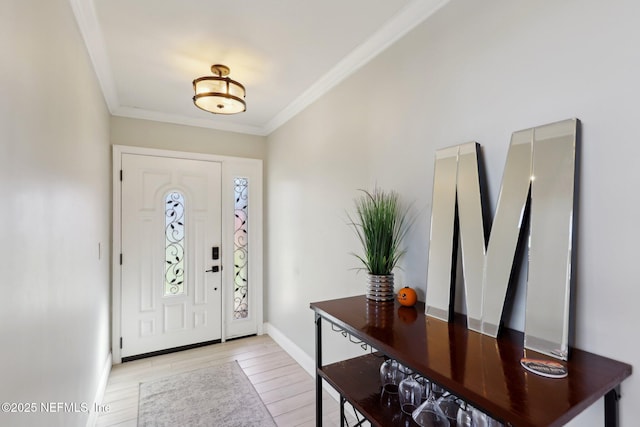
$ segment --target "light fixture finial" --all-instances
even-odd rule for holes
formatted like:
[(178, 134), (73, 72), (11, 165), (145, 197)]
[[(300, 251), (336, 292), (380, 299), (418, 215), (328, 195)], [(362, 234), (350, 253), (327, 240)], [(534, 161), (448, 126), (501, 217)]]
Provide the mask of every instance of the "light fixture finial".
[(229, 75), (230, 73), (230, 68), (227, 66), (220, 64), (215, 64), (211, 66), (211, 73), (216, 74), (220, 77), (225, 77)]

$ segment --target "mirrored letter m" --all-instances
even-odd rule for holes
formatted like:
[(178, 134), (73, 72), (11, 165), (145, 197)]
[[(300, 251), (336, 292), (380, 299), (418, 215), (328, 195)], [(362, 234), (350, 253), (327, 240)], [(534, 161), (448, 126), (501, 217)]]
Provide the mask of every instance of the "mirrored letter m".
[(451, 313), (451, 290), (454, 285), (458, 236), (461, 247), (467, 318), (470, 329), (495, 337), (498, 333), (525, 213), (529, 201), (528, 277), (527, 283), (525, 323), (525, 346), (552, 356), (567, 359), (568, 346), (574, 204), (575, 163), (577, 120), (572, 119), (513, 133), (511, 140), (495, 215), (487, 243), (485, 237), (480, 180), (478, 170), (478, 143), (469, 143), (436, 151), (426, 302), (426, 315), (448, 321)]

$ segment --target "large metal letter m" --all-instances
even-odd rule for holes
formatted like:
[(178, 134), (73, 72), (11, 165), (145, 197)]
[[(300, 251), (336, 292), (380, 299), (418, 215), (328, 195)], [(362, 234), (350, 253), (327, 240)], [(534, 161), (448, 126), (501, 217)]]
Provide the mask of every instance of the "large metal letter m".
[(568, 358), (572, 256), (572, 243), (574, 235), (574, 196), (577, 120), (573, 119), (512, 133), (497, 206), (489, 236), (485, 231), (478, 161), (478, 143), (469, 143), (436, 151), (426, 302), (426, 315), (448, 321), (452, 312), (451, 290), (455, 283), (457, 244), (460, 241), (468, 328), (495, 337), (498, 333), (519, 239), (525, 218), (529, 217), (528, 264), (525, 319), (525, 347), (562, 359)]

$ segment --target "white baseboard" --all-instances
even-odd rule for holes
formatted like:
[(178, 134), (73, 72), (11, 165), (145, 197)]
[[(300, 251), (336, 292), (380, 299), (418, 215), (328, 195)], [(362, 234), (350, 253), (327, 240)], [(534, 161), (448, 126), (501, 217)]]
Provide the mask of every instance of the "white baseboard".
[[(315, 379), (316, 375), (315, 360), (278, 329), (278, 328), (267, 322), (264, 325), (264, 332), (268, 335), (294, 359), (311, 377)], [(335, 400), (339, 402), (339, 393), (325, 381), (323, 381), (323, 387)]]
[(103, 367), (96, 392), (95, 397), (91, 406), (89, 415), (86, 426), (89, 427), (94, 427), (96, 424), (99, 415), (96, 411), (96, 405), (101, 405), (103, 400), (111, 369), (112, 365), (112, 354), (111, 351), (108, 355)]

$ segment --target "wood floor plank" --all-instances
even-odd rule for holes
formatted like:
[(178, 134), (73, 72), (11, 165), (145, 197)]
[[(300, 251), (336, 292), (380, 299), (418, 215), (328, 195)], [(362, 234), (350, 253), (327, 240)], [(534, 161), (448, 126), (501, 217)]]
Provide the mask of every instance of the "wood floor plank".
[(294, 384), (300, 382), (308, 382), (311, 378), (307, 372), (301, 368), (294, 370), (293, 368), (291, 374), (281, 376), (268, 381), (263, 382), (258, 384), (254, 384), (254, 387), (258, 392), (261, 396), (265, 393), (281, 387)]
[(283, 375), (287, 375), (287, 373), (296, 365), (289, 365), (282, 367), (263, 372), (251, 375), (247, 375), (253, 384), (258, 384), (265, 381), (268, 381)]
[(277, 359), (269, 360), (262, 363), (245, 368), (243, 366), (243, 370), (247, 376), (250, 376), (268, 372), (278, 368), (285, 368), (292, 365), (296, 365), (296, 362), (288, 356), (284, 357), (281, 357)]
[(116, 425), (120, 423), (127, 422), (134, 420), (137, 422), (138, 413), (138, 409), (136, 405), (135, 410), (115, 411), (106, 413), (99, 416), (96, 426), (99, 427), (106, 427)]
[(291, 363), (295, 361), (284, 351), (280, 350), (281, 351), (276, 351), (266, 354), (261, 354), (248, 358), (238, 361), (239, 365), (245, 370), (245, 369), (259, 365), (264, 365), (273, 361), (286, 360)]
[[(315, 423), (316, 408), (314, 399), (314, 401), (301, 406), (291, 407), (289, 411), (273, 417), (279, 427), (284, 427), (304, 425), (309, 422)], [(339, 425), (339, 404), (330, 397), (323, 399), (323, 426), (330, 425)]]
[(285, 399), (279, 400), (273, 403), (267, 405), (267, 407), (273, 416), (277, 416), (290, 411), (291, 407), (292, 408), (298, 407), (307, 403), (311, 400), (315, 398), (315, 390), (310, 390), (305, 392)]
[(303, 381), (292, 384), (289, 384), (267, 392), (261, 393), (260, 396), (263, 401), (266, 405), (273, 403), (309, 392), (315, 392), (315, 385), (309, 381)]

